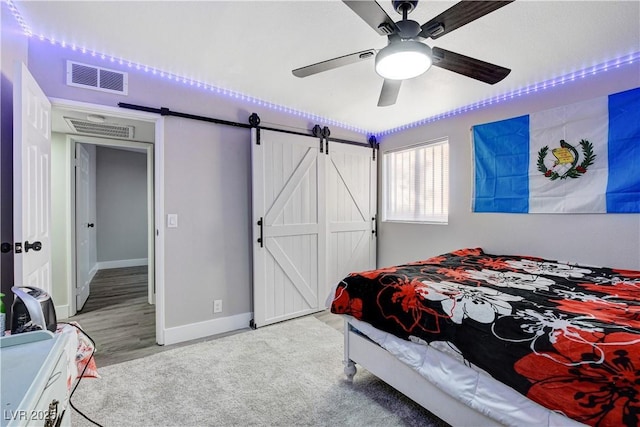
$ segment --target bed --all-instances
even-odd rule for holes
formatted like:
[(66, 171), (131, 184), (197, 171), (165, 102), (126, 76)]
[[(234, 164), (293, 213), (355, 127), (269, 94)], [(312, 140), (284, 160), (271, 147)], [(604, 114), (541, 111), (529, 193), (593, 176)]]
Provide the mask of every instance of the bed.
[(368, 370), (452, 425), (587, 425), (608, 426), (637, 425), (640, 412), (640, 271), (625, 270), (579, 265), (528, 256), (492, 255), (477, 247), (448, 253), (418, 262), (351, 274), (336, 285), (328, 300), (332, 312), (345, 316), (345, 374), (353, 379), (356, 363)]

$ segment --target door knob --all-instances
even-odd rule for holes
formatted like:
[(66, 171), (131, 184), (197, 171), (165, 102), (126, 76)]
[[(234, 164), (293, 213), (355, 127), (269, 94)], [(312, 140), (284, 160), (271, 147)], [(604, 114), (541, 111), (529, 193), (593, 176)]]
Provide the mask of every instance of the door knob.
[(40, 241), (36, 241), (32, 243), (30, 243), (27, 241), (26, 240), (24, 246), (25, 252), (27, 252), (31, 249), (35, 251), (39, 251), (42, 249), (42, 245)]
[(12, 243), (4, 242), (0, 245), (0, 252), (3, 253), (7, 253), (11, 251), (13, 247)]
[(94, 223), (88, 223), (87, 227), (89, 228), (93, 228), (94, 227)]

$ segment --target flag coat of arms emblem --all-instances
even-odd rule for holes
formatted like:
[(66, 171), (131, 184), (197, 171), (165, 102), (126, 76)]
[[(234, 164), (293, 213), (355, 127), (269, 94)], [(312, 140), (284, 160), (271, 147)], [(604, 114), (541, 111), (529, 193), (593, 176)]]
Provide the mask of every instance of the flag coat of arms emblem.
[(551, 213), (640, 213), (640, 88), (632, 90), (514, 118), (473, 127), (474, 164), (475, 168), (473, 206), (474, 212)]

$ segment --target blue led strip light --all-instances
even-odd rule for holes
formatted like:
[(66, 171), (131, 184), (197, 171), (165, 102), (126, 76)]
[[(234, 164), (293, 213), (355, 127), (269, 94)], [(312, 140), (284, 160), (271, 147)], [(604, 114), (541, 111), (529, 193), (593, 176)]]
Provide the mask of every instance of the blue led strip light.
[[(458, 115), (512, 99), (558, 86), (614, 69), (635, 63), (640, 60), (640, 51), (636, 52), (598, 64), (588, 68), (570, 73), (481, 101), (384, 131), (374, 132), (311, 113), (276, 104), (235, 91), (218, 87), (183, 76), (178, 75), (120, 58), (93, 51), (73, 44), (69, 45), (64, 41), (58, 41), (52, 38), (48, 38), (41, 34), (37, 38), (42, 41), (47, 41), (51, 44), (88, 54), (94, 57), (141, 71), (173, 81), (202, 89), (253, 104), (298, 117), (302, 117), (321, 124), (338, 127), (369, 136), (376, 136), (379, 142), (382, 137)], [(11, 0), (4, 0), (26, 36), (34, 37), (33, 32)]]
[(588, 68), (538, 83), (504, 94), (487, 99), (433, 116), (426, 118), (391, 129), (374, 134), (378, 137), (403, 131), (412, 128), (417, 127), (443, 119), (486, 107), (495, 104), (526, 95), (569, 83), (614, 69), (635, 63), (640, 60), (640, 51), (622, 57), (598, 64)]
[(169, 72), (131, 61), (97, 52), (74, 44), (70, 44), (63, 40), (61, 41), (46, 37), (42, 34), (35, 36), (22, 17), (12, 0), (5, 0), (9, 9), (23, 30), (26, 36), (64, 48), (68, 48), (106, 61), (149, 73), (149, 74), (194, 87), (256, 105), (266, 107), (272, 110), (282, 112), (290, 115), (304, 118), (323, 125), (334, 126), (358, 133), (367, 135), (371, 134), (365, 129), (347, 124), (330, 118), (280, 105), (228, 89), (222, 88), (184, 76), (177, 75)]

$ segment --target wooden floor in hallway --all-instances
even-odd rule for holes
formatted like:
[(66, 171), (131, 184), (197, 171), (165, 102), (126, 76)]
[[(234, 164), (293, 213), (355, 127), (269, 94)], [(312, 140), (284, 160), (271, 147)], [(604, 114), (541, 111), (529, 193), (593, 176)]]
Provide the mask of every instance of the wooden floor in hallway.
[[(156, 344), (155, 333), (155, 305), (148, 304), (147, 289), (147, 266), (141, 266), (100, 270), (91, 282), (91, 293), (82, 310), (68, 320), (77, 322), (97, 344), (95, 358), (97, 368), (143, 357), (163, 351), (240, 332), (249, 330), (249, 326), (245, 329), (171, 345), (161, 346)], [(340, 331), (344, 328), (342, 318), (327, 311), (322, 311), (313, 316)]]
[(155, 330), (155, 305), (148, 304), (147, 287), (147, 266), (99, 270), (92, 281), (90, 295), (81, 311), (69, 319), (78, 323), (96, 343), (95, 359), (98, 367), (143, 357), (156, 351)]

